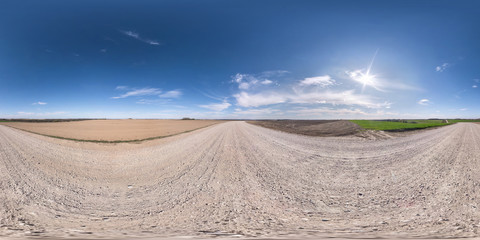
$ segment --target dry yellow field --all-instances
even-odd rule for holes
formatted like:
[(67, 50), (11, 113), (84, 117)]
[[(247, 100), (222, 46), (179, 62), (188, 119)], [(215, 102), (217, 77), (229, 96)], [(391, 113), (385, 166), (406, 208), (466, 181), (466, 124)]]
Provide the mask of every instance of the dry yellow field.
[(122, 141), (139, 140), (158, 137), (174, 135), (180, 133), (193, 130), (222, 122), (213, 120), (128, 120), (93, 120), (62, 122), (46, 122), (42, 123), (28, 122), (2, 122), (0, 124), (5, 125), (35, 133), (52, 136), (72, 139), (106, 141)]

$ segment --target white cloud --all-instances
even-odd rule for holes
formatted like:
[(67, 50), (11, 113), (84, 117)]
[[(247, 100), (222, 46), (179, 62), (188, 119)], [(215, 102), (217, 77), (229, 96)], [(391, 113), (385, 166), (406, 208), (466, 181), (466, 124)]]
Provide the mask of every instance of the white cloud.
[(125, 98), (133, 96), (141, 96), (152, 95), (156, 95), (161, 94), (162, 91), (160, 89), (154, 88), (141, 88), (143, 89), (138, 89), (129, 91), (126, 93), (119, 96), (113, 97), (111, 98), (116, 99)]
[(458, 110), (463, 111), (469, 110), (467, 108), (463, 108)]
[(477, 85), (473, 85), (472, 88), (477, 88), (478, 86)]
[(145, 42), (151, 45), (160, 45), (160, 42), (159, 42), (155, 40), (150, 40), (146, 39)]
[(239, 109), (235, 109), (235, 112), (232, 114), (239, 115), (243, 115), (264, 116), (267, 114), (282, 114), (282, 112), (281, 111), (277, 109), (267, 108), (264, 108), (260, 109), (249, 109), (245, 110)]
[(32, 104), (34, 105), (45, 105), (48, 103), (39, 101), (34, 103)]
[(289, 71), (283, 70), (275, 70), (271, 71), (264, 71), (258, 75), (263, 78), (275, 77), (276, 76), (279, 77), (277, 76), (282, 76), (288, 73), (289, 73)]
[(291, 93), (286, 93), (282, 94), (275, 92), (261, 92), (254, 94), (250, 94), (244, 91), (234, 95), (237, 101), (237, 105), (244, 107), (256, 107), (282, 103), (305, 104), (321, 104), (359, 106), (370, 108), (389, 108), (392, 104), (388, 102), (379, 102), (374, 98), (368, 95), (356, 94), (354, 90), (340, 91), (312, 91), (306, 92), (298, 89)]
[(448, 63), (443, 63), (442, 65), (436, 66), (435, 70), (438, 72), (443, 72), (446, 68), (450, 67), (450, 64)]
[(246, 90), (250, 88), (251, 86), (256, 85), (259, 81), (255, 76), (248, 74), (243, 74), (237, 73), (236, 75), (232, 77), (232, 82), (234, 82), (238, 84), (238, 88), (241, 89)]
[(418, 101), (418, 104), (425, 106), (430, 105), (431, 104), (430, 100), (426, 99), (422, 99)]
[(160, 98), (177, 98), (181, 96), (182, 94), (182, 92), (178, 90), (171, 90), (173, 91), (169, 91), (165, 93), (159, 95)]
[(292, 113), (299, 116), (310, 116), (330, 114), (333, 115), (367, 115), (369, 114), (359, 109), (348, 109), (342, 108), (344, 109), (338, 109), (323, 107), (319, 108), (306, 108), (291, 110), (287, 112)]
[(266, 71), (268, 72), (263, 72), (259, 74), (251, 75), (253, 74), (245, 74), (237, 73), (236, 75), (232, 76), (232, 80), (231, 82), (238, 84), (238, 88), (242, 90), (246, 90), (263, 85), (264, 86), (274, 83), (275, 82), (267, 78), (274, 76), (281, 76), (286, 73), (288, 72), (286, 71)]
[(121, 31), (122, 33), (126, 35), (137, 39), (139, 38), (139, 34), (135, 32), (131, 31)]
[(266, 79), (260, 82), (260, 83), (264, 85), (268, 85), (272, 83), (273, 83), (273, 81)]
[(249, 88), (250, 86), (250, 84), (245, 82), (243, 82), (239, 84), (239, 89), (241, 89), (245, 90)]
[(139, 99), (139, 100), (135, 102), (138, 104), (146, 104), (144, 105), (153, 104), (167, 104), (171, 103), (171, 99)]
[(19, 111), (21, 112), (17, 112), (17, 114), (22, 115), (33, 115), (36, 113), (30, 112), (25, 112)]
[(224, 103), (216, 103), (204, 105), (199, 105), (199, 107), (205, 108), (218, 112), (222, 111), (230, 107), (231, 105), (231, 104), (227, 102), (222, 102)]
[(117, 90), (125, 90), (129, 88), (126, 86), (118, 86), (114, 89)]
[(27, 116), (44, 117), (46, 117), (54, 115), (60, 115), (68, 113), (68, 112), (61, 111), (53, 112), (25, 112), (21, 111), (16, 113), (19, 115), (16, 117)]
[(323, 75), (325, 76), (320, 76), (308, 78), (303, 79), (305, 80), (300, 81), (300, 85), (302, 86), (306, 86), (313, 85), (323, 87), (327, 87), (332, 85), (335, 84), (335, 80), (333, 79), (328, 75)]
[(237, 101), (237, 105), (244, 107), (255, 107), (274, 104), (282, 103), (287, 101), (287, 98), (283, 96), (276, 93), (267, 93), (251, 94), (242, 91), (238, 94), (233, 95)]
[(377, 108), (390, 107), (391, 103), (387, 102), (377, 102), (373, 97), (366, 95), (356, 94), (354, 90), (349, 90), (337, 92), (335, 91), (324, 91), (320, 92), (316, 91), (307, 92), (299, 91), (297, 90), (295, 95), (288, 96), (291, 103), (314, 104), (320, 104), (343, 105), (355, 105), (364, 107), (369, 108)]
[(137, 33), (133, 31), (119, 31), (122, 33), (127, 36), (131, 37), (138, 40), (151, 45), (161, 45), (159, 44), (161, 43), (156, 40), (154, 40), (143, 38)]
[(393, 112), (386, 112), (382, 110), (368, 111), (363, 110), (356, 108), (335, 108), (322, 107), (318, 108), (298, 108), (287, 111), (289, 115), (295, 116), (295, 118), (304, 119), (320, 118), (323, 119), (350, 119), (355, 118), (366, 119), (370, 119), (390, 117), (395, 116), (399, 118), (400, 114)]

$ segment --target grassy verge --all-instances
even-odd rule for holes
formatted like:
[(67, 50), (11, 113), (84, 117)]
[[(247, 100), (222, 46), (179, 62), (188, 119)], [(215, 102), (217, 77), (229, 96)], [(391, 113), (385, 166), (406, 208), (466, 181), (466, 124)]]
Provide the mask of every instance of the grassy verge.
[(377, 130), (392, 131), (400, 131), (420, 129), (442, 126), (452, 124), (450, 123), (444, 123), (440, 120), (418, 120), (396, 121), (388, 121), (366, 120), (350, 120), (354, 123), (365, 129)]
[(451, 123), (464, 122), (480, 122), (480, 119), (449, 119), (448, 121)]

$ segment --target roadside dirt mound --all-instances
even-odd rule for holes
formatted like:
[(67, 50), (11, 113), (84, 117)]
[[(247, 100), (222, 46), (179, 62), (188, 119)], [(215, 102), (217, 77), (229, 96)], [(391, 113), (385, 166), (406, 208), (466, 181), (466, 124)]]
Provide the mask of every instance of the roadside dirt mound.
[(367, 141), (354, 137), (319, 138), (285, 133), (241, 122), (226, 122), (176, 137), (138, 144), (129, 149), (130, 144), (100, 145), (96, 149), (88, 147), (93, 143), (71, 143), (66, 140), (52, 139), (0, 125), (0, 237), (74, 237), (78, 238), (167, 237), (195, 236), (200, 237), (267, 237), (289, 238), (350, 236), (354, 238), (367, 237), (372, 238), (403, 237), (449, 237), (454, 238), (479, 236), (480, 216), (479, 206), (480, 191), (480, 124), (460, 123), (403, 137), (376, 141)]
[(355, 136), (366, 139), (371, 140), (382, 140), (394, 138), (396, 136), (394, 136), (390, 133), (384, 131), (372, 130), (364, 130), (356, 133)]
[(249, 121), (249, 123), (268, 128), (282, 131), (286, 132), (311, 136), (344, 136), (353, 135), (359, 132), (362, 129), (358, 125), (346, 120), (263, 120), (261, 121)]

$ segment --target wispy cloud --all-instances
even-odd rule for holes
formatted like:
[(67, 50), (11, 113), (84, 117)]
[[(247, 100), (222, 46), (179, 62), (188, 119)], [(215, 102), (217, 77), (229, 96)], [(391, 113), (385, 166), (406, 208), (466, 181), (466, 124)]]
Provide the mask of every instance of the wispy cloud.
[(32, 104), (33, 105), (45, 105), (48, 103), (39, 101)]
[(129, 91), (119, 96), (111, 97), (114, 99), (126, 98), (128, 97), (137, 96), (156, 95), (158, 95), (162, 93), (162, 92), (160, 89), (156, 88), (140, 88), (142, 89), (137, 89)]
[(160, 98), (177, 98), (181, 96), (182, 94), (183, 93), (179, 90), (171, 90), (159, 95)]
[(19, 111), (18, 113), (17, 111), (18, 117), (25, 116), (45, 117), (57, 115), (62, 115), (67, 113), (69, 113), (64, 111), (48, 112), (29, 112)]
[(311, 116), (320, 115), (322, 116), (326, 114), (337, 115), (368, 115), (368, 113), (359, 109), (347, 109), (343, 108), (339, 109), (324, 107), (320, 107), (322, 108), (305, 108), (290, 110), (287, 112), (300, 116)]
[(450, 67), (450, 64), (448, 63), (444, 63), (440, 65), (435, 67), (435, 70), (438, 72), (442, 72), (449, 67)]
[(166, 101), (161, 99), (167, 99), (179, 98), (183, 94), (181, 90), (172, 90), (165, 92), (158, 88), (152, 88), (148, 87), (142, 88), (133, 88), (126, 86), (117, 86), (114, 90), (123, 91), (128, 91), (118, 96), (110, 97), (113, 99), (119, 99), (131, 97), (137, 97), (156, 96), (160, 99), (140, 99), (135, 103), (144, 104), (163, 103)]
[(477, 85), (473, 85), (472, 88), (477, 88), (478, 86)]
[(257, 84), (259, 81), (255, 76), (248, 74), (243, 74), (237, 73), (236, 75), (232, 77), (232, 81), (238, 84), (238, 88), (243, 90), (247, 90), (248, 89), (253, 85)]
[(198, 106), (204, 108), (209, 109), (218, 112), (222, 111), (230, 107), (231, 105), (231, 104), (225, 101), (221, 103), (215, 103), (204, 105), (200, 105)]
[(244, 107), (257, 107), (282, 103), (305, 104), (319, 104), (359, 106), (370, 108), (390, 108), (391, 103), (385, 101), (381, 102), (376, 101), (373, 97), (366, 95), (356, 94), (354, 90), (338, 91), (314, 91), (306, 92), (301, 90), (297, 90), (292, 93), (262, 92), (251, 94), (243, 91), (233, 96), (237, 101), (237, 105)]
[(16, 113), (19, 115), (33, 115), (36, 113), (30, 112), (25, 112), (21, 111)]
[(277, 70), (275, 71), (265, 71), (259, 74), (246, 74), (238, 73), (231, 77), (231, 82), (238, 84), (238, 88), (242, 90), (246, 90), (251, 89), (255, 87), (259, 87), (263, 86), (270, 85), (275, 82), (268, 78), (282, 76), (288, 73), (288, 71), (281, 70)]
[(120, 31), (121, 33), (125, 35), (143, 42), (152, 45), (161, 45), (161, 43), (159, 41), (146, 38), (142, 37), (138, 33), (133, 31), (128, 30), (126, 31)]
[(287, 111), (288, 114), (297, 118), (306, 119), (316, 118), (329, 119), (349, 118), (350, 119), (355, 118), (366, 119), (370, 119), (390, 117), (395, 116), (399, 117), (400, 115), (395, 112), (390, 112), (382, 110), (366, 111), (361, 109), (355, 108), (340, 108), (322, 107), (317, 108), (297, 108)]
[(235, 115), (243, 115), (258, 116), (262, 117), (268, 115), (273, 115), (277, 114), (279, 115), (283, 114), (283, 112), (277, 109), (270, 108), (252, 109), (241, 109), (237, 108), (233, 113)]
[(431, 101), (428, 99), (422, 99), (417, 102), (417, 103), (421, 105), (426, 106), (431, 104)]
[(307, 104), (318, 104), (341, 105), (356, 106), (360, 106), (368, 108), (389, 108), (391, 105), (391, 103), (384, 101), (379, 101), (373, 97), (368, 95), (360, 94), (355, 93), (355, 90), (333, 91), (329, 90), (325, 91), (314, 91), (306, 92), (297, 90), (295, 95), (289, 97), (290, 102), (294, 103)]
[(129, 88), (126, 86), (118, 86), (114, 89), (117, 90), (125, 90)]
[(268, 79), (266, 79), (260, 82), (260, 83), (264, 85), (268, 85), (273, 83), (274, 82)]
[(283, 95), (273, 92), (265, 92), (254, 94), (250, 94), (246, 92), (243, 91), (239, 93), (234, 95), (234, 97), (237, 101), (237, 105), (244, 107), (256, 107), (275, 104), (282, 103), (286, 102), (289, 99), (285, 96), (281, 96)]
[(305, 78), (304, 80), (300, 81), (300, 85), (303, 86), (307, 86), (312, 85), (319, 86), (324, 88), (335, 84), (335, 80), (333, 79), (328, 75), (323, 75), (325, 76), (310, 77), (312, 78)]

